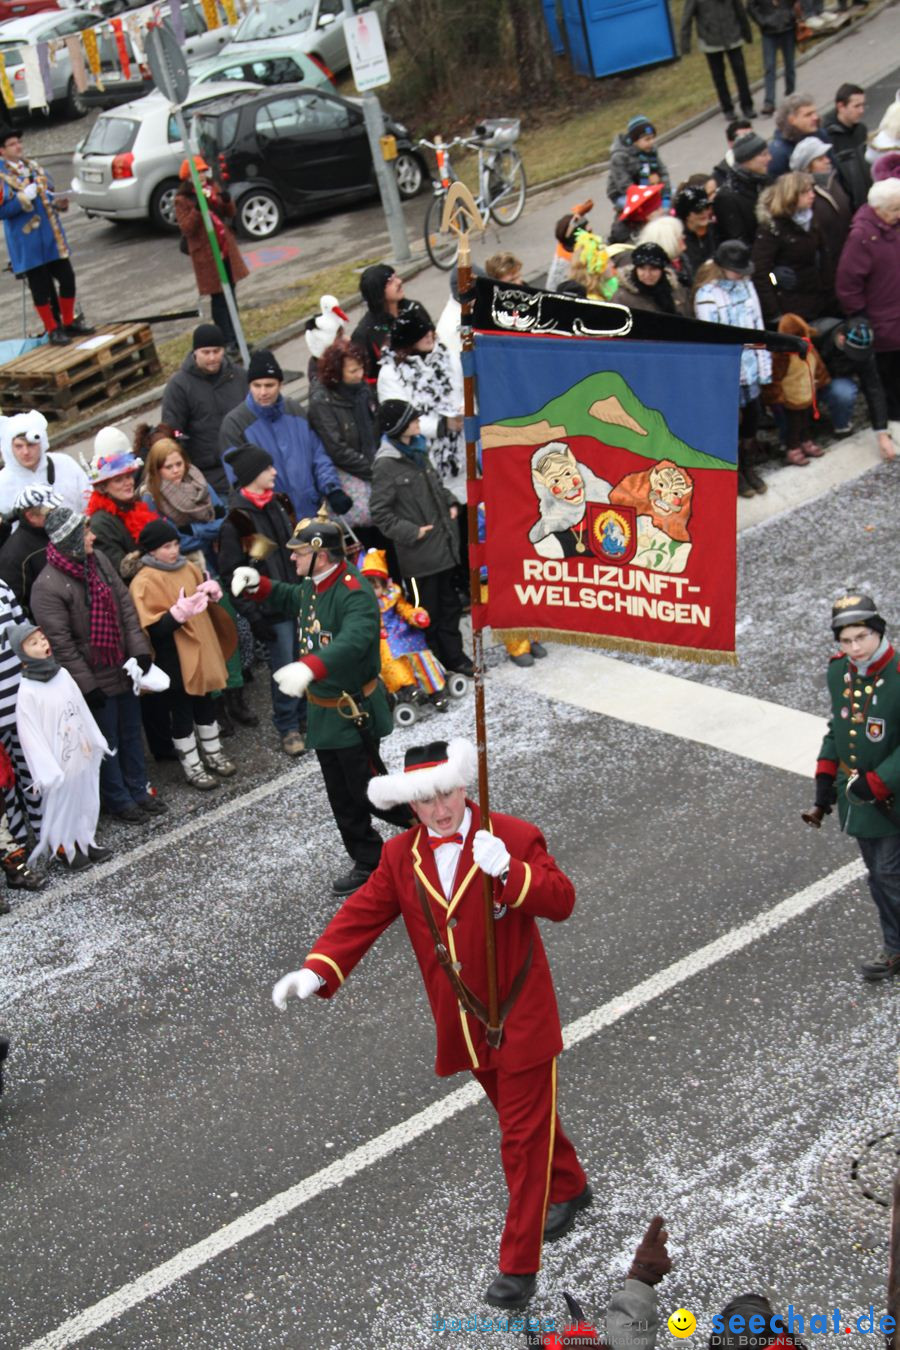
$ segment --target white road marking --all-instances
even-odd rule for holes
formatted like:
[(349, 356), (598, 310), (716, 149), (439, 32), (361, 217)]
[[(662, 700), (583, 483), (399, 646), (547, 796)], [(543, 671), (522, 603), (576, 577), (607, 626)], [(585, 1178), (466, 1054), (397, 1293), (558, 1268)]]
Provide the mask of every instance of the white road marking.
[(825, 718), (700, 682), (641, 667), (587, 649), (567, 647), (564, 661), (546, 661), (524, 671), (508, 662), (490, 675), (526, 690), (622, 721), (714, 747), (768, 766), (811, 777), (826, 726)]
[[(478, 1084), (469, 1082), (290, 1188), (282, 1192), (88, 1308), (72, 1316), (54, 1330), (28, 1346), (24, 1350), (61, 1350), (76, 1343), (232, 1248), (331, 1189), (338, 1187), (484, 1099)], [(627, 1015), (812, 909), (866, 874), (861, 859), (847, 864), (631, 988), (626, 992), (573, 1022), (563, 1032), (566, 1048), (576, 1046)]]

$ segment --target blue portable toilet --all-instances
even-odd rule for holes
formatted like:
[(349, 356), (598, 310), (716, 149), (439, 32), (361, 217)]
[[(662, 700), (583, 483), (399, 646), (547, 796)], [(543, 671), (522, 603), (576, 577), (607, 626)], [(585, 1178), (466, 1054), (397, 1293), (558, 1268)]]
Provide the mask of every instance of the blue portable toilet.
[(563, 14), (573, 67), (579, 74), (600, 77), (648, 66), (677, 58), (677, 50), (667, 0), (562, 0)]
[(557, 0), (543, 0), (543, 8), (545, 20), (552, 48), (555, 54), (560, 55), (564, 54), (565, 47), (559, 25), (557, 13)]

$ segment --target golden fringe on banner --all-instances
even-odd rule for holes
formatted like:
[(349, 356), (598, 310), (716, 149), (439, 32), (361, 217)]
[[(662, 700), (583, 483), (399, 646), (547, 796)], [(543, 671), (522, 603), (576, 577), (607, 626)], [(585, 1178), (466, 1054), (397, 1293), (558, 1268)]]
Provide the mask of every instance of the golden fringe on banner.
[(594, 647), (648, 656), (681, 659), (700, 664), (737, 666), (739, 662), (734, 652), (690, 648), (603, 635), (586, 634), (579, 631), (565, 631), (531, 627), (501, 628), (491, 627), (495, 638), (500, 641), (514, 640), (527, 638), (587, 647)]

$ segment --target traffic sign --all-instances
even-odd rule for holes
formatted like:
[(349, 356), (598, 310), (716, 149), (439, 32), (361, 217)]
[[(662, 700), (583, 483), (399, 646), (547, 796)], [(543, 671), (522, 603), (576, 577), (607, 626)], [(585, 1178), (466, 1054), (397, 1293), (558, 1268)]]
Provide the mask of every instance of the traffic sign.
[(148, 62), (155, 85), (171, 103), (180, 104), (184, 102), (190, 88), (190, 78), (185, 58), (177, 39), (167, 21), (148, 29), (144, 44)]
[(390, 82), (390, 70), (378, 16), (375, 11), (367, 11), (344, 19), (344, 34), (354, 80), (357, 90), (362, 93)]

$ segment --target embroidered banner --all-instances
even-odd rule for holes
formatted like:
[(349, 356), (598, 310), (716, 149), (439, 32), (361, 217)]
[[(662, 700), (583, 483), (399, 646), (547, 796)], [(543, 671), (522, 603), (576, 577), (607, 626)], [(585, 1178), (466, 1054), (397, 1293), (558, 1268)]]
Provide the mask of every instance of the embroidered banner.
[(476, 333), (475, 353), (486, 521), (484, 555), (490, 581), (485, 620), (502, 636), (532, 635), (713, 663), (735, 663), (736, 519), (736, 464), (740, 348), (607, 340), (561, 339)]

